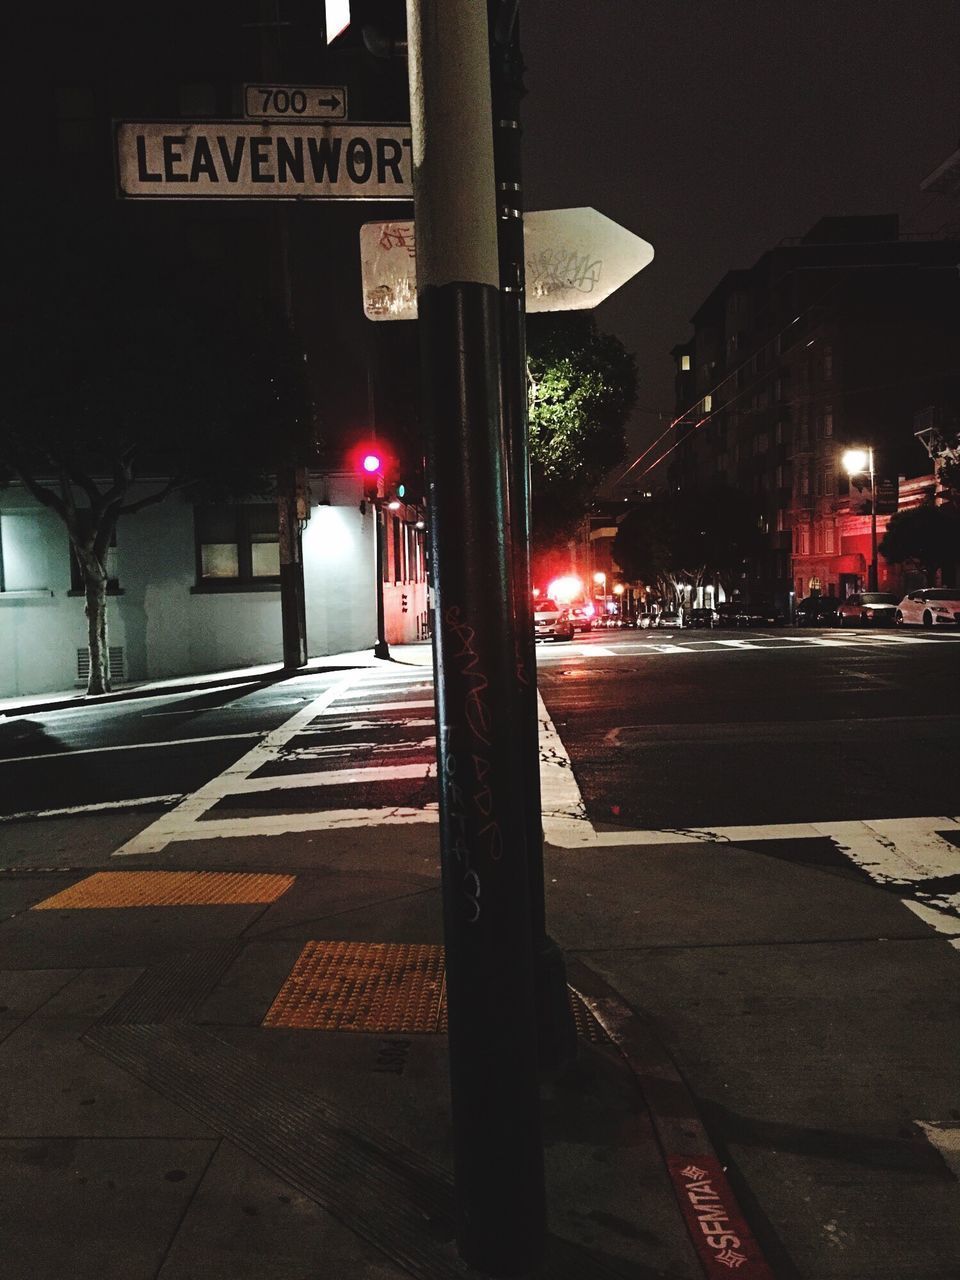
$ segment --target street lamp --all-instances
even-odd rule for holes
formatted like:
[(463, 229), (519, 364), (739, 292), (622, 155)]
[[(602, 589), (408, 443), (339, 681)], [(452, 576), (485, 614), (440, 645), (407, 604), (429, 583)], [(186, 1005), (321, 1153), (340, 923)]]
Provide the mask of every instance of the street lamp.
[(868, 590), (875, 592), (878, 588), (877, 534), (876, 514), (877, 514), (874, 454), (872, 446), (865, 448), (855, 448), (847, 449), (842, 456), (842, 464), (849, 476), (867, 473), (869, 476), (871, 492), (871, 556), (868, 575)]

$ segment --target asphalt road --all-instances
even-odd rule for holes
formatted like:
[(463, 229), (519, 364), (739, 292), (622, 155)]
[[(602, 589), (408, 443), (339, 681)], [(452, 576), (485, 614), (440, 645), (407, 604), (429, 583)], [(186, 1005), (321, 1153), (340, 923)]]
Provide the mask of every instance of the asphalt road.
[[(541, 693), (571, 760), (592, 823), (647, 829), (827, 821), (955, 813), (960, 805), (960, 632), (938, 634), (771, 629), (763, 631), (593, 632), (571, 643), (539, 646)], [(321, 695), (344, 674), (326, 673), (0, 718), (0, 816), (187, 795), (228, 769), (266, 735)], [(312, 753), (340, 757), (340, 764), (369, 764), (378, 752), (395, 765), (430, 758), (432, 743), (419, 747), (429, 728), (410, 734), (386, 713), (373, 734), (353, 722), (365, 702), (383, 701), (383, 680), (352, 702), (350, 715), (333, 720)], [(403, 771), (389, 782), (390, 796), (361, 797), (357, 804), (403, 803)], [(429, 671), (406, 670), (423, 697)], [(313, 768), (309, 756), (283, 764), (289, 770)], [(287, 797), (303, 808), (303, 795)]]
[[(761, 631), (597, 632), (554, 650), (539, 672), (542, 695), (571, 758), (592, 822), (645, 828), (809, 822), (957, 813), (960, 801), (960, 634), (768, 630)], [(594, 659), (592, 646), (613, 653)]]

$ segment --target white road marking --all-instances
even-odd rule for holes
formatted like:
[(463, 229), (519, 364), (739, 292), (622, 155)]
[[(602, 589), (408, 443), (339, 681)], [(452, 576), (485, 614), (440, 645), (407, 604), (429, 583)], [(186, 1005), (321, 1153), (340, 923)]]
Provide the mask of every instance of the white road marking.
[(618, 656), (614, 650), (601, 644), (585, 644), (577, 645), (578, 650), (585, 655), (588, 656), (595, 654), (606, 657), (613, 656)]
[(720, 639), (711, 642), (723, 647), (739, 649), (756, 649), (770, 647), (767, 645), (761, 645), (742, 639)]
[[(356, 704), (351, 702), (345, 703), (345, 711), (352, 713), (365, 710), (376, 710), (377, 712), (416, 709), (432, 708), (436, 705), (432, 698), (425, 700), (415, 700), (369, 704), (364, 703)], [(428, 722), (417, 721), (412, 723), (433, 723), (432, 719)]]
[(142, 797), (43, 810), (24, 811), (0, 816), (0, 823), (41, 818), (68, 816), (130, 808), (145, 807), (159, 804), (172, 805), (184, 798), (182, 793)]
[(436, 776), (436, 763), (372, 766), (343, 769), (273, 775), (257, 775), (234, 780), (227, 793), (233, 795), (257, 793), (279, 790), (313, 788), (327, 786), (362, 784), (369, 782), (432, 778)]
[(268, 734), (248, 752), (227, 769), (181, 801), (179, 805), (116, 850), (113, 856), (126, 856), (160, 852), (170, 843), (178, 839), (198, 821), (206, 811), (258, 769), (275, 760), (281, 748), (344, 693), (357, 678), (353, 672), (332, 684), (322, 694), (305, 705), (284, 723)]
[(281, 757), (283, 762), (298, 760), (323, 759), (334, 759), (362, 750), (368, 750), (378, 756), (383, 756), (407, 754), (413, 751), (436, 749), (436, 737), (423, 738), (391, 743), (379, 743), (375, 740), (346, 743), (331, 743), (308, 747), (285, 749)]
[(184, 827), (176, 836), (176, 842), (224, 838), (270, 837), (294, 833), (327, 831), (350, 828), (417, 824), (437, 825), (439, 817), (436, 806), (420, 808), (397, 806), (393, 808), (369, 809), (348, 809), (291, 813), (266, 814), (240, 818), (207, 819)]
[(247, 740), (264, 736), (260, 731), (250, 731), (228, 734), (214, 735), (172, 740), (124, 744), (76, 749), (65, 749), (64, 751), (0, 758), (0, 765), (22, 763), (52, 759), (65, 760), (84, 755), (97, 754), (111, 752), (161, 748), (231, 740)]
[(919, 1120), (914, 1122), (924, 1133), (928, 1140), (938, 1151), (956, 1178), (960, 1181), (960, 1126), (943, 1124), (936, 1122)]
[(571, 823), (576, 828), (582, 825), (592, 828), (587, 817), (586, 807), (574, 776), (570, 757), (554, 726), (541, 696), (538, 690), (539, 745), (540, 765), (541, 805), (544, 833), (554, 843), (561, 843), (553, 838), (553, 833), (564, 833)]

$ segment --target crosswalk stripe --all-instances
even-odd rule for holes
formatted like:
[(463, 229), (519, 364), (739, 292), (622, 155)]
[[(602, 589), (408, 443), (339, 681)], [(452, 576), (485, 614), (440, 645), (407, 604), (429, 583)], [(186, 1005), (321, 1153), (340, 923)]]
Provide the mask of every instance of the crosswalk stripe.
[(233, 795), (257, 793), (279, 790), (348, 785), (419, 778), (423, 779), (436, 777), (436, 764), (418, 764), (371, 766), (343, 769), (272, 775), (259, 775), (237, 780), (222, 794)]

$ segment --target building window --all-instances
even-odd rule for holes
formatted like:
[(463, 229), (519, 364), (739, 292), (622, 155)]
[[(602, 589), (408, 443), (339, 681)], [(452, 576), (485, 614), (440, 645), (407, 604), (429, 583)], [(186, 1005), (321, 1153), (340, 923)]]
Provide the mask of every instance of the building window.
[(0, 593), (46, 591), (45, 566), (37, 521), (33, 512), (19, 512), (0, 515)]
[(703, 397), (703, 412), (708, 413), (712, 411), (713, 405), (713, 400), (712, 395), (708, 393)]
[(683, 372), (688, 372), (691, 368), (691, 357), (688, 355), (681, 355), (680, 360), (680, 370)]
[(195, 526), (198, 585), (212, 589), (229, 589), (239, 587), (278, 584), (280, 574), (277, 508), (275, 504), (262, 503), (241, 505), (199, 506), (195, 508)]
[(823, 420), (823, 437), (829, 438), (833, 436), (833, 408), (832, 404), (827, 404), (824, 409)]

